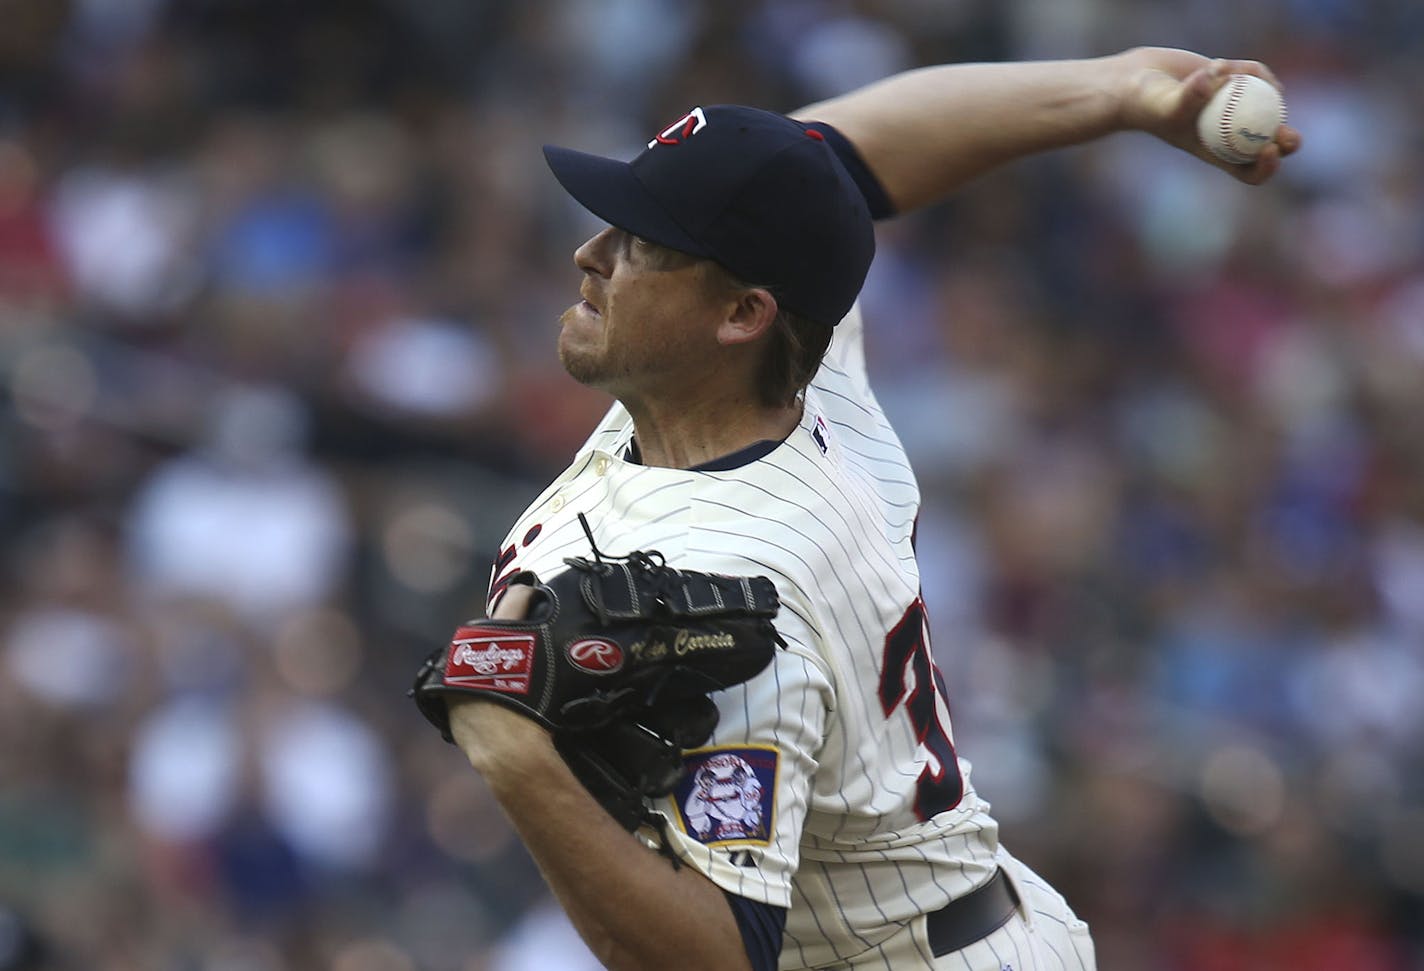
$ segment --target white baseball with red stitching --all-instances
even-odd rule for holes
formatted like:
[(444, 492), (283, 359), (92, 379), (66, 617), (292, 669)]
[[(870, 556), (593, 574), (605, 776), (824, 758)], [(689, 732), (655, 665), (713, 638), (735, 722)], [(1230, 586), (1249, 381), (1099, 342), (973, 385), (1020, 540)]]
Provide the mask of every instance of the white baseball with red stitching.
[(1251, 75), (1233, 74), (1216, 92), (1198, 117), (1197, 130), (1203, 145), (1217, 157), (1229, 163), (1248, 164), (1273, 139), (1286, 117), (1286, 109), (1280, 92), (1269, 82)]

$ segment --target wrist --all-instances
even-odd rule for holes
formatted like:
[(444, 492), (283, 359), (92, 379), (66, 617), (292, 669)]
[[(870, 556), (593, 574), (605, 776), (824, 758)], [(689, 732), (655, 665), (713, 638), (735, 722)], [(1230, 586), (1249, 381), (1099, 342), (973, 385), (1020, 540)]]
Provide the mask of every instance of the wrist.
[(558, 757), (549, 732), (535, 721), (496, 702), (474, 698), (451, 696), (446, 699), (452, 737), (470, 763), (493, 787), (538, 765), (544, 756)]
[(1217, 71), (1222, 63), (1190, 51), (1173, 48), (1143, 46), (1130, 49), (1105, 59), (1113, 64), (1107, 73), (1112, 79), (1119, 100), (1116, 123), (1117, 130), (1143, 131), (1177, 143), (1176, 133), (1187, 97), (1195, 91), (1208, 91), (1216, 75), (1202, 69)]
[(1103, 74), (1112, 106), (1110, 124), (1110, 131), (1138, 131), (1148, 129), (1147, 106), (1151, 85), (1161, 77), (1150, 58), (1151, 48), (1136, 47), (1102, 58)]

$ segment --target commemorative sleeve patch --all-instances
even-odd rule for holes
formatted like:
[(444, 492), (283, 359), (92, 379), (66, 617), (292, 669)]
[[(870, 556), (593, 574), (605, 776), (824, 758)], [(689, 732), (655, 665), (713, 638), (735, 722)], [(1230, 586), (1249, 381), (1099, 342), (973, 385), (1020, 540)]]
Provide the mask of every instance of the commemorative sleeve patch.
[(769, 845), (773, 827), (779, 758), (778, 750), (772, 747), (754, 746), (750, 747), (720, 747), (691, 751), (683, 758), (688, 771), (672, 795), (681, 830), (707, 846), (750, 843)]

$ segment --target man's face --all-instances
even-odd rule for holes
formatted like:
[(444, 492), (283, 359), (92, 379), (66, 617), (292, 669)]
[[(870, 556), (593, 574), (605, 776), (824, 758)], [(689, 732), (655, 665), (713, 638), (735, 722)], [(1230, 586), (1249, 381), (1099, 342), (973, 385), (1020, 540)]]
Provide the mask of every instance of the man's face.
[(651, 396), (686, 388), (690, 377), (706, 374), (717, 350), (716, 327), (728, 304), (712, 284), (708, 264), (609, 227), (584, 243), (575, 253), (575, 262), (585, 274), (580, 290), (583, 300), (563, 313), (558, 352), (563, 366), (576, 380), (621, 398)]

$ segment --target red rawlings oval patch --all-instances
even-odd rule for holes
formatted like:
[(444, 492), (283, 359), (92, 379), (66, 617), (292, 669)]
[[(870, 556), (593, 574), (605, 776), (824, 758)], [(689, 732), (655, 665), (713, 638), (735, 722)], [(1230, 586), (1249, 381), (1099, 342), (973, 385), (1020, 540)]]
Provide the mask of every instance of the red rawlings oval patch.
[(622, 649), (614, 642), (598, 638), (587, 638), (575, 642), (569, 645), (566, 652), (571, 664), (587, 673), (601, 675), (614, 673), (623, 667), (624, 657)]

